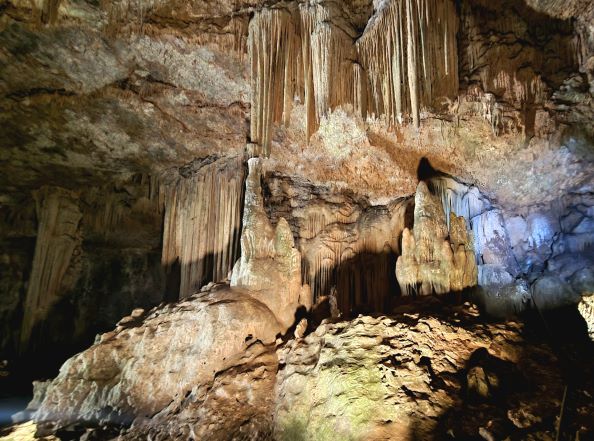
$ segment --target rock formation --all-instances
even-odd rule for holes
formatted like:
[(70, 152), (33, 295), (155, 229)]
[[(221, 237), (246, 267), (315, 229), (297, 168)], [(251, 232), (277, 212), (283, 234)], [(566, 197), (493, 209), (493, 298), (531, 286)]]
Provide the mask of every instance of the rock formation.
[[(6, 423), (5, 400), (28, 393), (30, 381), (56, 377), (57, 367), (67, 361), (57, 379), (38, 388), (30, 410), (38, 407), (39, 435), (58, 429), (57, 438), (150, 440), (181, 439), (430, 439), (436, 434), (454, 439), (592, 439), (592, 354), (578, 307), (589, 321), (588, 297), (594, 290), (594, 3), (587, 0), (214, 0), (185, 2), (177, 0), (4, 0), (0, 2), (0, 408), (0, 427)], [(454, 291), (479, 307), (447, 307), (451, 299), (426, 294)]]
[[(169, 437), (188, 436), (179, 428), (191, 422), (193, 434), (204, 433), (225, 439), (229, 432), (247, 430), (251, 437), (260, 430), (267, 430), (265, 413), (273, 377), (275, 357), (271, 350), (278, 334), (283, 333), (295, 322), (297, 310), (301, 305), (306, 312), (311, 306), (309, 286), (301, 286), (300, 253), (295, 249), (291, 231), (286, 221), (281, 218), (276, 228), (272, 227), (264, 210), (261, 189), (261, 161), (253, 157), (248, 161), (241, 246), (242, 256), (235, 266), (231, 280), (232, 288), (217, 286), (176, 305), (155, 309), (146, 316), (141, 309), (121, 321), (115, 330), (104, 335), (88, 350), (74, 357), (62, 366), (59, 376), (48, 386), (34, 419), (50, 432), (80, 421), (94, 424), (133, 425), (135, 433), (158, 434)], [(226, 417), (217, 410), (221, 400), (216, 394), (232, 394), (237, 396), (227, 405), (229, 413)], [(236, 382), (243, 377), (248, 381), (258, 380), (258, 386), (246, 388)], [(245, 414), (244, 422), (239, 423), (238, 414)], [(211, 388), (218, 391), (212, 397), (207, 393)], [(244, 405), (235, 409), (237, 400)], [(198, 365), (186, 362), (197, 359)]]
[(163, 197), (165, 205), (165, 213), (163, 231), (162, 263), (170, 272), (175, 264), (179, 265), (180, 277), (179, 297), (187, 297), (209, 282), (217, 282), (225, 280), (238, 257), (244, 170), (242, 158), (219, 162), (214, 158), (207, 158), (187, 166), (165, 189)]
[(368, 199), (358, 198), (348, 192), (338, 192), (326, 186), (315, 186), (310, 183), (271, 173), (265, 176), (265, 184), (270, 196), (266, 202), (270, 218), (277, 219), (281, 216), (287, 219), (296, 239), (296, 246), (301, 252), (304, 281), (311, 287), (314, 303), (334, 291), (339, 310), (346, 316), (355, 315), (359, 312), (377, 312), (388, 311), (397, 293), (396, 281), (392, 271), (401, 247), (398, 241), (406, 222), (406, 215), (411, 201), (404, 199), (397, 199), (385, 204), (372, 204)]
[(477, 268), (471, 240), (463, 217), (458, 217), (451, 211), (448, 225), (439, 199), (431, 194), (426, 182), (419, 182), (415, 198), (414, 221), (413, 233), (407, 228), (403, 231), (402, 240), (402, 253), (396, 264), (396, 275), (402, 291), (406, 295), (416, 294), (425, 295), (433, 293), (440, 294), (460, 290), (477, 285)]
[(306, 131), (309, 137), (317, 129), (320, 118), (329, 110), (341, 104), (352, 103), (355, 90), (362, 85), (354, 83), (355, 64), (351, 61), (355, 50), (349, 26), (345, 23), (340, 27), (334, 24), (331, 18), (336, 14), (336, 7), (323, 3), (303, 3), (297, 7), (265, 9), (258, 11), (250, 22), (248, 43), (251, 71), (251, 140), (261, 146), (261, 152), (267, 157), (270, 153), (272, 123), (282, 122), (288, 124), (295, 97), (304, 103), (307, 115)]
[[(553, 420), (558, 414), (563, 391), (563, 381), (559, 369), (549, 367), (555, 364), (555, 358), (546, 344), (522, 341), (522, 324), (515, 322), (493, 325), (477, 323), (478, 310), (468, 307), (444, 309), (439, 314), (417, 302), (413, 307), (402, 311), (394, 317), (360, 317), (351, 321), (324, 324), (301, 340), (293, 340), (279, 350), (279, 360), (282, 367), (278, 373), (274, 417), (274, 429), (278, 439), (313, 439), (322, 441), (340, 439), (386, 440), (442, 439), (446, 433), (454, 439), (480, 439), (479, 433), (489, 434), (490, 439), (504, 439), (519, 430), (528, 439), (551, 439), (555, 432)], [(477, 399), (473, 388), (477, 387), (493, 397)], [(592, 407), (584, 396), (578, 406)], [(584, 422), (587, 417), (587, 412), (578, 417)], [(471, 374), (481, 372), (478, 381)]]
[[(184, 408), (204, 405), (200, 413), (192, 413), (197, 434), (208, 430), (208, 418), (224, 418), (222, 414), (212, 415), (208, 410), (209, 404), (208, 391), (227, 371), (253, 378), (262, 378), (268, 369), (267, 353), (282, 329), (271, 310), (242, 290), (230, 290), (223, 286), (187, 299), (181, 303), (153, 310), (143, 317), (138, 317), (113, 331), (102, 335), (95, 345), (67, 361), (62, 367), (58, 376), (48, 387), (44, 398), (35, 415), (35, 420), (47, 430), (54, 430), (79, 422), (100, 425), (133, 425), (140, 432), (161, 431), (172, 436), (189, 436), (179, 431), (184, 425)], [(250, 413), (245, 406), (260, 406), (267, 395), (260, 395), (260, 385), (247, 381), (240, 400), (243, 404), (235, 412), (245, 412), (248, 420)], [(237, 427), (226, 427), (229, 431), (240, 430), (241, 423), (236, 414), (226, 419)], [(175, 414), (181, 419), (169, 428)], [(227, 439), (226, 434), (219, 439)]]
[(301, 306), (307, 310), (312, 306), (310, 287), (301, 283), (301, 255), (295, 247), (292, 233), (285, 218), (280, 218), (274, 229), (265, 213), (261, 187), (261, 163), (259, 159), (253, 158), (248, 161), (249, 171), (246, 181), (245, 202), (241, 238), (241, 257), (233, 269), (230, 286), (247, 289), (256, 298), (268, 306), (286, 330), (295, 323), (297, 309)]
[(594, 341), (594, 295), (589, 295), (582, 298), (578, 305), (578, 309), (581, 315), (586, 323), (590, 339)]
[(78, 203), (78, 196), (74, 193), (58, 188), (46, 188), (40, 190), (36, 195), (38, 226), (37, 240), (30, 278), (24, 308), (24, 315), (21, 327), (20, 340), (21, 350), (26, 351), (32, 333), (36, 325), (42, 323), (60, 297), (67, 288), (68, 284), (64, 279), (71, 264), (76, 248), (80, 245), (81, 239), (79, 229), (79, 223), (82, 217)]
[(368, 106), (367, 113), (384, 116), (392, 124), (402, 123), (409, 115), (416, 127), (420, 125), (420, 114), (422, 107), (434, 105), (434, 100), (455, 96), (458, 90), (458, 69), (456, 37), (458, 27), (454, 1), (398, 0), (381, 3), (375, 15), (370, 21), (365, 32), (357, 44), (361, 59), (369, 80)]

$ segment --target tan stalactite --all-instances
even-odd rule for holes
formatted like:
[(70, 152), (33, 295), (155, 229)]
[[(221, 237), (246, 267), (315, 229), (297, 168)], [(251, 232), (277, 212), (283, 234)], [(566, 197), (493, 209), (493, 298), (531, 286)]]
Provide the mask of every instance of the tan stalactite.
[(188, 177), (179, 177), (175, 182), (163, 187), (165, 206), (163, 237), (162, 264), (168, 269), (178, 262), (181, 270), (180, 297), (184, 298), (194, 293), (204, 284), (211, 281), (220, 281), (225, 279), (239, 255), (238, 251), (243, 193), (244, 166), (241, 158), (222, 165), (217, 162), (207, 165)]
[(432, 195), (426, 183), (420, 181), (415, 198), (414, 225), (412, 233), (408, 228), (404, 230), (402, 238), (402, 253), (396, 263), (396, 276), (403, 294), (408, 295), (415, 293), (422, 295), (426, 295), (434, 293), (441, 294), (453, 291), (458, 291), (477, 284), (478, 271), (472, 246), (472, 237), (463, 216), (458, 217), (453, 211), (449, 211), (449, 222), (446, 222), (442, 201), (436, 196)]
[(302, 213), (295, 213), (302, 220), (299, 224), (300, 249), (303, 255), (303, 278), (310, 285), (315, 301), (335, 290), (339, 307), (342, 313), (348, 316), (353, 310), (384, 311), (390, 296), (395, 294), (390, 283), (390, 273), (393, 267), (388, 265), (391, 256), (395, 256), (399, 253), (398, 238), (404, 229), (406, 201), (401, 201), (388, 206), (362, 211), (360, 207), (346, 205), (339, 208), (315, 204), (309, 207)]
[(38, 221), (38, 231), (31, 273), (24, 306), (24, 315), (21, 328), (20, 345), (22, 351), (27, 350), (34, 328), (46, 318), (51, 308), (65, 291), (63, 284), (65, 276), (70, 266), (75, 249), (80, 246), (81, 238), (79, 227), (82, 216), (78, 203), (78, 194), (59, 188), (44, 187), (35, 194), (36, 206)]
[(296, 88), (297, 80), (300, 76), (297, 71), (300, 64), (300, 51), (299, 24), (292, 13), (284, 9), (263, 9), (258, 11), (249, 23), (248, 43), (248, 53), (250, 61), (251, 77), (251, 125), (250, 129), (251, 141), (261, 146), (262, 154), (269, 155), (271, 124), (288, 121)]
[(343, 104), (365, 103), (366, 99), (361, 95), (365, 89), (358, 84), (364, 84), (364, 77), (353, 62), (356, 58), (353, 40), (345, 31), (331, 23), (331, 10), (320, 4), (301, 4), (298, 9), (263, 9), (257, 12), (249, 23), (248, 52), (250, 60), (252, 94), (251, 99), (251, 122), (250, 131), (251, 141), (259, 145), (263, 156), (270, 155), (271, 130), (274, 123), (288, 124), (293, 103), (296, 97), (304, 103), (306, 110), (306, 130), (309, 137), (317, 130), (320, 119), (329, 110)]
[(368, 113), (386, 117), (390, 125), (402, 122), (408, 115), (417, 127), (420, 123), (420, 114), (422, 107), (429, 107), (441, 98), (456, 96), (458, 89), (456, 33), (458, 25), (454, 2), (450, 0), (393, 0), (374, 20), (357, 43), (360, 60), (368, 75)]

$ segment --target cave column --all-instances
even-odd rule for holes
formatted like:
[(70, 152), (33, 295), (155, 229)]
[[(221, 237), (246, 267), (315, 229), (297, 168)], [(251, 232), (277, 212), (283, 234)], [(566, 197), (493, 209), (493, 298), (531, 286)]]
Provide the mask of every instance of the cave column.
[(46, 318), (65, 290), (65, 276), (71, 264), (75, 249), (80, 246), (82, 239), (79, 228), (82, 215), (78, 202), (78, 194), (59, 188), (44, 187), (35, 193), (36, 206), (38, 222), (38, 230), (33, 263), (24, 305), (24, 315), (21, 328), (20, 343), (21, 351), (25, 351), (29, 346), (34, 328)]

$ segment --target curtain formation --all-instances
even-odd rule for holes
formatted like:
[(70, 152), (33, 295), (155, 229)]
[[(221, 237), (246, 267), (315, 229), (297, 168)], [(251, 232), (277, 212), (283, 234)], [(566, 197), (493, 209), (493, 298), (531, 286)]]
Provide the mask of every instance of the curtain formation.
[(271, 130), (274, 123), (288, 123), (293, 101), (297, 99), (305, 105), (307, 117), (306, 121), (308, 137), (316, 131), (321, 117), (329, 110), (347, 103), (361, 116), (373, 115), (385, 118), (390, 125), (410, 120), (419, 127), (421, 109), (435, 104), (457, 94), (458, 86), (456, 35), (457, 31), (457, 17), (454, 3), (450, 0), (393, 0), (378, 11), (361, 37), (355, 42), (356, 33), (343, 22), (338, 27), (333, 20), (335, 13), (333, 9), (324, 5), (304, 3), (293, 9), (262, 9), (255, 14), (249, 25), (248, 47), (250, 59), (252, 88), (251, 111), (251, 140), (260, 146), (262, 155), (270, 154)]
[(179, 293), (180, 298), (189, 296), (211, 281), (221, 281), (225, 279), (239, 255), (239, 245), (244, 178), (244, 168), (242, 159), (234, 159), (227, 161), (218, 161), (205, 166), (185, 177), (180, 175), (174, 182), (163, 186), (165, 206), (163, 237), (162, 265), (170, 271), (177, 262), (181, 273)]

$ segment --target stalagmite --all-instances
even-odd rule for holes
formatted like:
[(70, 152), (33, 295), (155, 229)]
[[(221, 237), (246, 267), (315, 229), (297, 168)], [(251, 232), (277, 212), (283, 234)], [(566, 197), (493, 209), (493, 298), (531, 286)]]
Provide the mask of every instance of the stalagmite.
[(450, 0), (393, 0), (379, 11), (357, 43), (360, 58), (369, 78), (368, 113), (385, 116), (390, 124), (401, 122), (405, 116), (409, 115), (415, 125), (419, 127), (421, 106), (430, 106), (441, 98), (456, 96), (458, 88), (456, 36), (457, 30), (457, 20), (454, 2)]
[(220, 281), (225, 279), (239, 255), (238, 251), (242, 200), (243, 196), (243, 160), (239, 158), (228, 161), (219, 161), (202, 166), (185, 177), (181, 175), (172, 183), (164, 188), (165, 211), (163, 235), (162, 265), (169, 269), (177, 262), (181, 269), (180, 297), (184, 298), (192, 294), (209, 281)]
[(286, 331), (295, 321), (295, 313), (300, 306), (309, 309), (312, 304), (310, 291), (307, 285), (302, 286), (301, 273), (301, 255), (295, 247), (293, 235), (285, 218), (280, 218), (274, 229), (265, 213), (261, 185), (261, 162), (257, 157), (248, 160), (249, 174), (246, 180), (246, 186), (242, 233), (241, 234), (241, 257), (234, 267), (231, 279), (231, 286), (245, 289), (254, 297), (266, 305), (274, 314)]
[(24, 307), (24, 315), (21, 328), (20, 342), (22, 351), (27, 350), (34, 328), (42, 323), (65, 290), (63, 283), (75, 250), (81, 244), (81, 238), (79, 226), (82, 216), (78, 203), (78, 197), (75, 193), (59, 188), (44, 187), (35, 194), (36, 206), (38, 221), (38, 230), (34, 257)]
[(477, 267), (471, 241), (465, 220), (462, 216), (457, 217), (453, 211), (449, 213), (449, 230), (440, 200), (431, 194), (425, 182), (420, 182), (415, 196), (414, 227), (412, 232), (408, 229), (404, 229), (402, 241), (402, 254), (398, 259), (396, 266), (396, 277), (403, 293), (408, 295), (415, 294), (426, 295), (434, 293), (441, 294), (453, 291), (459, 291), (468, 287), (475, 286), (477, 282)]

